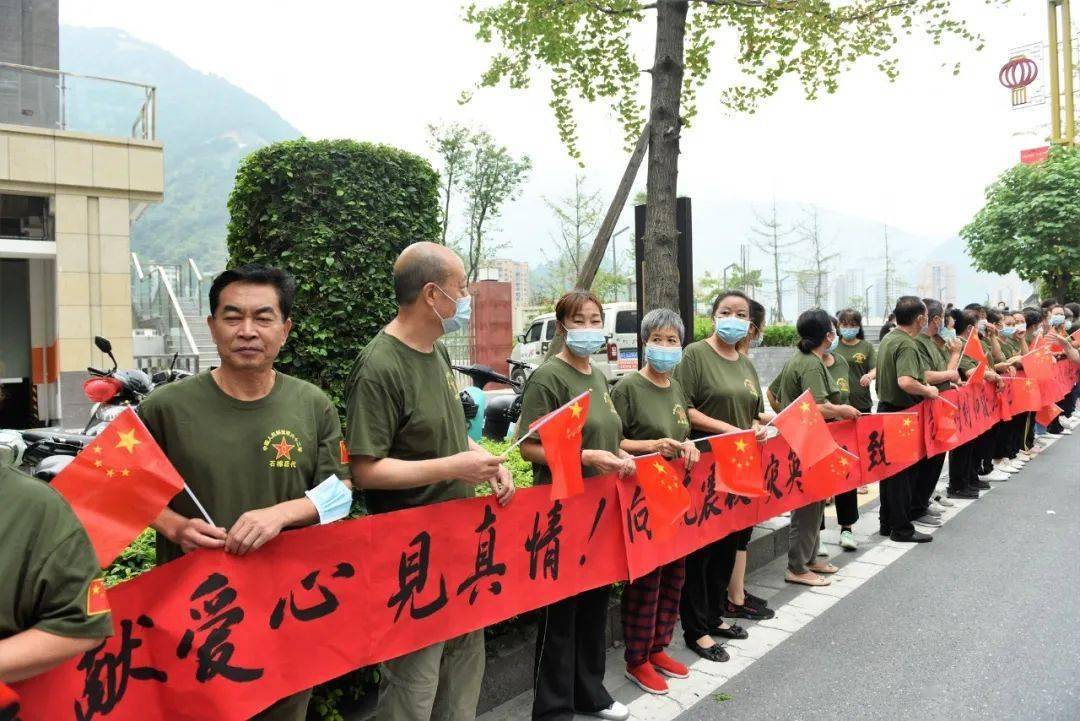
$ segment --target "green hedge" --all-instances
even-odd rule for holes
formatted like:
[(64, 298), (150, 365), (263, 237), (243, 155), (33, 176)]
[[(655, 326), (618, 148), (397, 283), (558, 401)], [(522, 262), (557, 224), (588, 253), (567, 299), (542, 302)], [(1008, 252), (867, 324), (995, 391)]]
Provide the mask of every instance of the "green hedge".
[(294, 329), (276, 362), (279, 369), (322, 387), (343, 412), (345, 382), (358, 352), (395, 313), (391, 265), (408, 243), (439, 238), (438, 175), (426, 160), (396, 148), (347, 140), (310, 141), (302, 139), (271, 144), (250, 154), (240, 166), (229, 202), (228, 246), (230, 267), (252, 262), (285, 268), (295, 275), (298, 285), (293, 311)]
[(797, 334), (793, 325), (767, 325), (763, 334), (763, 345), (776, 347), (795, 346), (799, 339)]

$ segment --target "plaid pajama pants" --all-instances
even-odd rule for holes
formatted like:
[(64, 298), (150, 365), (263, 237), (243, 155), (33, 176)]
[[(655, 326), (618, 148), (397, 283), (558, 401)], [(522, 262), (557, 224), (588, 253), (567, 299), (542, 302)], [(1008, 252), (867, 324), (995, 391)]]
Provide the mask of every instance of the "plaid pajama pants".
[(661, 651), (668, 646), (672, 638), (674, 627), (678, 619), (681, 593), (685, 578), (685, 559), (678, 559), (628, 584), (624, 589), (622, 599), (622, 618), (625, 646), (625, 658), (628, 668), (646, 663), (650, 655)]

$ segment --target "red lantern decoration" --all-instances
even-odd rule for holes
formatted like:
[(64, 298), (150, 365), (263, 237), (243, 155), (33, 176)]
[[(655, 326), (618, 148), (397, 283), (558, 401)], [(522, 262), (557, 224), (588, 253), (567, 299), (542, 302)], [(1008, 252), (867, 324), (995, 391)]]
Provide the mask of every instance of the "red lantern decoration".
[(1027, 93), (1026, 88), (1038, 77), (1038, 67), (1035, 61), (1025, 56), (1017, 56), (1009, 60), (999, 71), (999, 82), (1005, 87), (1012, 91), (1012, 103), (1014, 107), (1027, 103)]

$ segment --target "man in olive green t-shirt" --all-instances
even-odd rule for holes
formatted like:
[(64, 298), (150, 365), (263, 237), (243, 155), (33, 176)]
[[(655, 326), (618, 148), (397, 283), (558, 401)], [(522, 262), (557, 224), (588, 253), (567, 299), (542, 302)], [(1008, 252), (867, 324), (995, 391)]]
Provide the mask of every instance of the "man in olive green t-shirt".
[[(291, 329), (290, 311), (296, 283), (289, 274), (277, 269), (251, 265), (222, 272), (210, 288), (209, 328), (221, 358), (221, 366), (156, 390), (141, 404), (139, 412), (148, 429), (201, 504), (211, 523), (186, 492), (177, 496), (152, 524), (158, 533), (157, 548), (159, 562), (166, 562), (199, 548), (218, 548), (240, 556), (255, 551), (286, 529), (334, 520), (346, 514), (352, 491), (341, 479), (347, 478), (347, 470), (341, 462), (341, 434), (338, 413), (324, 393), (315, 386), (274, 370), (273, 364)], [(311, 692), (305, 691), (281, 700), (254, 718), (260, 721), (304, 721)], [(321, 491), (332, 489), (336, 497), (333, 508), (325, 507)]]
[[(914, 406), (923, 398), (936, 398), (939, 390), (925, 383), (924, 371), (915, 338), (927, 325), (927, 310), (922, 300), (914, 296), (903, 296), (898, 299), (895, 311), (897, 325), (880, 343), (877, 351), (876, 384), (878, 401), (877, 413), (904, 411)], [(881, 480), (880, 532), (899, 542), (930, 542), (933, 536), (915, 530), (910, 517), (914, 485), (917, 479), (911, 467)]]
[[(946, 390), (960, 382), (958, 367), (962, 345), (955, 341), (950, 347), (940, 336), (946, 325), (943, 304), (935, 299), (924, 298), (923, 302), (927, 310), (928, 321), (926, 327), (915, 338), (916, 348), (923, 371), (924, 382), (940, 390)], [(936, 455), (923, 458), (912, 468), (912, 504), (909, 516), (915, 524), (933, 527), (942, 525), (938, 515), (929, 508), (944, 464), (945, 456), (943, 452)]]
[[(370, 512), (385, 512), (473, 496), (473, 485), (490, 484), (500, 504), (506, 505), (514, 495), (514, 486), (501, 457), (493, 456), (468, 438), (465, 418), (445, 347), (438, 340), (443, 334), (464, 328), (470, 316), (470, 300), (464, 266), (455, 253), (442, 245), (423, 242), (408, 246), (397, 259), (393, 271), (398, 314), (359, 354), (348, 383), (346, 444), (354, 481), (364, 492)], [(463, 721), (475, 717), (485, 662), (483, 631), (478, 630), (383, 663), (376, 713), (377, 721)]]
[(0, 591), (0, 683), (13, 683), (38, 675), (67, 660), (92, 649), (114, 633), (96, 556), (83, 527), (65, 500), (51, 487), (12, 468), (0, 467), (0, 579), (4, 579)]

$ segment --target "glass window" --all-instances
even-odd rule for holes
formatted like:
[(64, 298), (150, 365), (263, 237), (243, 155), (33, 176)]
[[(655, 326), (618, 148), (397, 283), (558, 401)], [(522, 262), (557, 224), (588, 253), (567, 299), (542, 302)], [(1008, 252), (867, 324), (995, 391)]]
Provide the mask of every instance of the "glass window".
[(547, 322), (545, 334), (545, 340), (551, 341), (554, 338), (557, 324), (556, 320), (549, 320)]
[(534, 323), (530, 328), (526, 335), (525, 342), (528, 343), (539, 341), (540, 339), (542, 328), (542, 323)]
[(619, 311), (616, 316), (615, 329), (615, 334), (632, 334), (636, 335), (638, 332), (638, 316), (636, 310)]
[(52, 232), (48, 197), (0, 194), (0, 237), (14, 238), (30, 240), (52, 240)]

